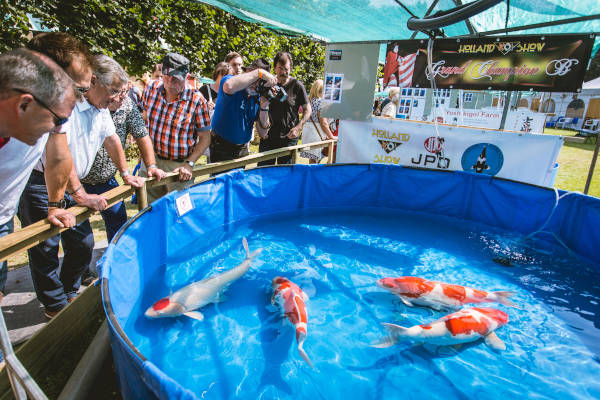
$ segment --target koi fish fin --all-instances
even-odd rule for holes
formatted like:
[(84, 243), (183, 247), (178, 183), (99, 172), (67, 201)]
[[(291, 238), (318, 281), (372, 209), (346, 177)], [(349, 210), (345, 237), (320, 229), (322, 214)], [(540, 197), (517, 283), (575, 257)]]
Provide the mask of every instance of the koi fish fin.
[(199, 321), (203, 321), (204, 317), (202, 313), (197, 311), (190, 311), (183, 314), (184, 315), (197, 320)]
[(407, 306), (412, 307), (414, 306), (409, 300), (404, 297), (400, 295), (397, 296), (401, 299), (401, 301)]
[(393, 346), (397, 343), (400, 336), (404, 336), (404, 332), (408, 329), (398, 325), (387, 323), (381, 324), (385, 327), (388, 332), (388, 336), (384, 338), (378, 342), (372, 344), (371, 347), (381, 348), (385, 348)]
[(299, 337), (298, 340), (298, 351), (301, 356), (305, 361), (311, 368), (315, 368), (314, 367), (310, 359), (307, 354), (303, 348), (303, 346), (306, 335), (304, 332), (301, 332)]
[(506, 346), (504, 342), (497, 336), (495, 332), (492, 332), (485, 336), (485, 343), (490, 347), (493, 349), (498, 350), (506, 350)]
[(521, 308), (516, 305), (516, 304), (512, 302), (509, 298), (515, 295), (515, 292), (509, 291), (498, 291), (496, 292), (492, 292), (493, 295), (495, 295), (496, 301), (507, 306), (513, 307), (519, 309)]

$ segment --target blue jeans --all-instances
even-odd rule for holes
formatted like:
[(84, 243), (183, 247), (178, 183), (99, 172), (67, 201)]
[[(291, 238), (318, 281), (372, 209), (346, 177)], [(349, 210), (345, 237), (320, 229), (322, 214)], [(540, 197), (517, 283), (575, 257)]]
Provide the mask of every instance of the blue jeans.
[[(107, 235), (108, 242), (110, 243), (117, 232), (124, 225), (127, 220), (126, 208), (124, 202), (121, 202), (101, 212), (101, 215), (104, 221)], [(106, 182), (107, 183), (93, 185), (91, 184), (84, 184), (84, 187), (87, 193), (96, 194), (102, 194), (114, 188), (119, 186), (115, 178), (113, 178)]]
[[(0, 262), (0, 291), (4, 291), (5, 284), (6, 284), (8, 268), (7, 265), (7, 261), (2, 261), (4, 262)], [(0, 237), (5, 236), (13, 232), (14, 226), (14, 222), (12, 217), (10, 220), (3, 224), (0, 224)]]
[[(90, 224), (87, 220), (51, 238), (28, 250), (29, 259), (33, 283), (38, 298), (48, 311), (59, 311), (67, 305), (69, 299), (76, 296), (81, 283), (81, 276), (91, 263), (94, 240)], [(19, 217), (24, 227), (47, 217), (47, 209), (48, 195), (43, 175), (34, 170), (21, 197), (18, 212)], [(63, 263), (60, 269), (58, 256), (59, 242), (62, 242), (64, 253)], [(76, 202), (66, 193), (65, 198), (68, 207), (76, 206)]]

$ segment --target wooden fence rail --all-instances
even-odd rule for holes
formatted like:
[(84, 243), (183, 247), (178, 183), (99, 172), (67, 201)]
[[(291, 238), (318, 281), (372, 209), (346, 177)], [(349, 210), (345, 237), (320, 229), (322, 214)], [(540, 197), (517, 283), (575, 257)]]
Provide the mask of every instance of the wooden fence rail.
[[(225, 162), (220, 162), (197, 166), (193, 170), (193, 177), (204, 176), (246, 166), (263, 161), (275, 159), (284, 156), (292, 156), (292, 163), (297, 163), (300, 150), (328, 148), (328, 163), (332, 163), (333, 157), (335, 140), (328, 140), (304, 145), (292, 146), (255, 154)], [(49, 223), (46, 218), (6, 236), (0, 238), (0, 263), (15, 254), (28, 249), (57, 234), (67, 229), (59, 228)], [(138, 206), (140, 210), (148, 206), (146, 189), (149, 187), (160, 186), (178, 181), (178, 173), (170, 173), (159, 182), (152, 178), (147, 178), (143, 187), (136, 189), (128, 185), (122, 185), (103, 194), (107, 201), (109, 207), (120, 202), (136, 193)], [(69, 209), (76, 217), (76, 221), (79, 223), (100, 212), (84, 207), (77, 206)]]

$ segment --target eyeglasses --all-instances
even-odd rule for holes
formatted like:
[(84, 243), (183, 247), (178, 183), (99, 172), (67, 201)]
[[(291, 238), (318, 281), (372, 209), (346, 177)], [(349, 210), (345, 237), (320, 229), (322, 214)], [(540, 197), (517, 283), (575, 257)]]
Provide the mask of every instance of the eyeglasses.
[(88, 92), (90, 88), (89, 86), (87, 87), (76, 87), (77, 91), (81, 94), (84, 94)]
[(58, 115), (47, 105), (33, 94), (27, 91), (20, 89), (16, 88), (12, 88), (12, 91), (13, 90), (20, 93), (31, 95), (35, 101), (50, 112), (54, 117), (54, 122), (55, 126), (59, 126), (64, 124), (68, 121), (68, 117), (61, 117)]
[(125, 95), (128, 91), (129, 89), (126, 87), (121, 90), (118, 90), (118, 91), (111, 88), (108, 88), (110, 94), (110, 98), (114, 99), (115, 98)]

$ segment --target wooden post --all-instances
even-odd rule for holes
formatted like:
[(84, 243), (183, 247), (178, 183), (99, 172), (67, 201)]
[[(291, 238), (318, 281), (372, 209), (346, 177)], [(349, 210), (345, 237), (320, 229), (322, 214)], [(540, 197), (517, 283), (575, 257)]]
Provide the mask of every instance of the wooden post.
[(596, 137), (596, 143), (588, 175), (585, 186), (584, 190), (584, 194), (588, 194), (589, 188), (591, 184), (591, 181), (595, 167), (598, 155), (599, 150), (599, 146), (600, 144), (598, 140), (598, 137)]
[(328, 164), (331, 164), (335, 162), (334, 158), (333, 160), (334, 152), (334, 143), (332, 142), (328, 144)]
[(297, 164), (299, 159), (299, 151), (298, 149), (294, 149), (291, 156), (292, 158), (292, 162), (293, 164)]
[(139, 188), (136, 189), (136, 196), (138, 208), (140, 211), (148, 206), (147, 190), (146, 183), (144, 180), (143, 186)]

